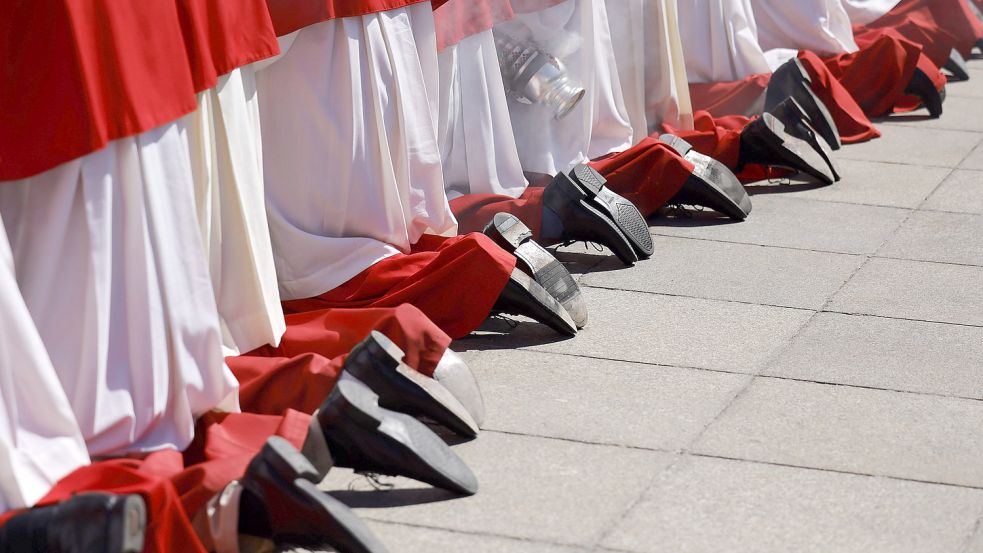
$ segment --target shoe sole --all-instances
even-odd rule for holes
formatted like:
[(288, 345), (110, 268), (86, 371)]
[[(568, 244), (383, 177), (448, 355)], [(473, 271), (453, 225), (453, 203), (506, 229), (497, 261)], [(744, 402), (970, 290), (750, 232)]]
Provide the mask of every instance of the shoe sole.
[(944, 63), (944, 68), (951, 73), (956, 80), (961, 81), (965, 81), (970, 79), (967, 63), (961, 54), (957, 50), (953, 49), (948, 60)]
[[(416, 416), (426, 416), (462, 436), (473, 438), (477, 436), (479, 430), (477, 424), (458, 399), (437, 381), (412, 368), (402, 361), (405, 353), (385, 335), (377, 331), (373, 331), (364, 341), (365, 347), (377, 346), (388, 358), (388, 363), (378, 363), (378, 357), (371, 352), (368, 354), (375, 368), (368, 368), (361, 364), (345, 364), (345, 370), (351, 373), (363, 383), (370, 387), (375, 378), (364, 373), (373, 370), (379, 373), (388, 373), (389, 378), (397, 379), (401, 383), (392, 385), (395, 397), (379, 396), (380, 406), (392, 410)], [(410, 404), (405, 399), (414, 395), (418, 398), (425, 397), (424, 401), (435, 408), (435, 412), (427, 412)], [(414, 393), (399, 389), (408, 387), (418, 392)], [(386, 374), (380, 374), (380, 378), (387, 378)], [(381, 390), (372, 390), (378, 394)]]
[(379, 407), (377, 396), (362, 383), (351, 377), (338, 381), (332, 393), (338, 414), (365, 428), (373, 429), (387, 438), (389, 446), (397, 450), (401, 459), (416, 458), (434, 473), (430, 475), (411, 475), (383, 469), (385, 474), (407, 476), (450, 491), (465, 495), (474, 495), (477, 491), (478, 485), (474, 475), (464, 462), (435, 434), (424, 425), (412, 417)]
[[(806, 142), (792, 136), (785, 131), (784, 126), (778, 119), (769, 113), (762, 114), (762, 119), (770, 131), (763, 138), (778, 151), (785, 152), (781, 157), (794, 159), (790, 161), (786, 159), (784, 164), (774, 165), (807, 174), (828, 185), (834, 182), (832, 175), (822, 169), (829, 170), (827, 165), (820, 155)], [(796, 163), (802, 167), (795, 167)]]
[[(808, 72), (798, 59), (791, 60), (795, 66), (799, 79), (789, 95), (801, 105), (823, 139), (833, 151), (841, 148), (841, 141), (837, 127), (833, 118), (826, 105), (811, 89), (811, 78)], [(770, 97), (766, 104), (766, 111), (775, 108), (784, 98)]]
[(572, 173), (573, 181), (587, 196), (587, 201), (604, 210), (610, 220), (614, 222), (622, 233), (629, 241), (640, 258), (649, 258), (654, 252), (654, 246), (648, 226), (644, 218), (636, 206), (628, 200), (608, 189), (605, 185), (606, 181), (598, 172), (587, 165), (582, 164), (575, 167)]
[(577, 334), (577, 325), (563, 306), (540, 284), (520, 269), (514, 269), (510, 278), (522, 291), (524, 297), (522, 302), (507, 302), (503, 305), (495, 308), (497, 312), (512, 314), (525, 315), (548, 326), (558, 332), (571, 337)]
[(109, 516), (108, 520), (106, 548), (106, 553), (139, 553), (143, 551), (145, 544), (147, 513), (145, 502), (141, 495), (129, 495), (119, 497), (117, 503), (113, 505), (113, 511), (122, 512), (121, 516)]
[[(694, 165), (693, 177), (700, 179), (713, 194), (717, 198), (724, 203), (720, 212), (737, 221), (744, 221), (753, 209), (749, 196), (743, 186), (733, 173), (717, 160), (693, 150), (692, 145), (680, 137), (669, 134), (659, 136), (660, 141), (668, 145), (682, 157)], [(741, 201), (735, 202), (734, 197), (739, 197)]]
[(497, 213), (485, 231), (497, 244), (517, 258), (524, 266), (525, 272), (531, 276), (556, 299), (563, 305), (578, 329), (585, 328), (587, 320), (587, 309), (579, 286), (564, 265), (544, 248), (532, 239), (532, 232), (516, 216), (505, 213)]
[(824, 160), (831, 171), (835, 181), (841, 180), (840, 171), (839, 167), (834, 158), (831, 149), (826, 141), (822, 139), (815, 127), (811, 124), (811, 120), (805, 110), (798, 101), (793, 98), (790, 101), (794, 104), (795, 115), (809, 131), (804, 137), (796, 133), (789, 132), (788, 127), (778, 111), (771, 113), (782, 122), (785, 127), (787, 133), (794, 137), (804, 141), (810, 145)]

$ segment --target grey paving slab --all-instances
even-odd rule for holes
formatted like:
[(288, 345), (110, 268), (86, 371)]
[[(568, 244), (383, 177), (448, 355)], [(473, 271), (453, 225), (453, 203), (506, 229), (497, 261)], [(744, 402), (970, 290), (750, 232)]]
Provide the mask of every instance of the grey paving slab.
[(769, 194), (755, 194), (752, 199), (754, 208), (751, 216), (744, 222), (737, 224), (719, 224), (707, 214), (698, 213), (690, 219), (660, 219), (653, 221), (652, 232), (659, 235), (681, 236), (734, 242), (856, 254), (873, 253), (906, 216), (910, 212), (901, 209), (795, 199), (794, 192)]
[(969, 67), (970, 80), (963, 82), (956, 82), (947, 84), (947, 96), (974, 98), (983, 98), (983, 92), (977, 84), (983, 79), (983, 68), (981, 68), (980, 62), (970, 60)]
[(524, 540), (487, 535), (470, 534), (430, 528), (423, 528), (377, 521), (371, 521), (370, 525), (384, 543), (394, 553), (428, 553), (445, 552), (492, 553), (512, 552), (517, 553), (587, 553), (587, 549), (558, 545), (530, 540)]
[(758, 378), (708, 429), (694, 447), (697, 452), (736, 458), (951, 484), (983, 487), (983, 432), (983, 401), (764, 378)]
[[(387, 479), (397, 486), (391, 491), (365, 491), (364, 482), (358, 491), (339, 492), (333, 495), (354, 506), (360, 515), (371, 519), (420, 525), (474, 533), (490, 534), (578, 546), (590, 546), (632, 504), (652, 479), (671, 462), (673, 455), (643, 450), (486, 432), (474, 441), (453, 448), (472, 467), (480, 482), (480, 492), (473, 497), (457, 498), (406, 479)], [(339, 470), (331, 472), (322, 487), (329, 490), (348, 490), (351, 484), (363, 480), (349, 471)]]
[(844, 146), (838, 153), (841, 159), (853, 159), (928, 166), (955, 167), (979, 144), (983, 133), (925, 128), (921, 125), (916, 126), (881, 124), (882, 138), (864, 143)]
[(972, 325), (983, 325), (983, 268), (915, 261), (876, 258), (870, 260), (832, 299), (827, 309), (833, 311)]
[(865, 259), (859, 256), (669, 237), (655, 236), (654, 241), (657, 259), (626, 270), (619, 270), (618, 260), (610, 260), (598, 266), (599, 270), (584, 276), (580, 283), (588, 286), (641, 291), (812, 309), (819, 309), (835, 291), (840, 288)]
[(667, 450), (681, 449), (691, 443), (747, 382), (749, 376), (690, 369), (644, 365), (525, 351), (488, 351), (470, 361), (484, 391), (488, 416), (483, 428), (517, 433), (539, 435), (591, 442)]
[(983, 170), (983, 145), (975, 147), (961, 164), (959, 167), (963, 169), (968, 169)]
[(675, 553), (719, 553), (724, 551), (766, 553), (808, 552), (821, 553), (957, 553), (972, 531), (975, 515), (983, 504), (983, 494), (977, 490), (727, 460), (690, 457), (662, 474), (643, 499), (602, 543), (608, 547), (636, 552), (671, 551)]
[(915, 212), (877, 253), (882, 256), (909, 259), (983, 266), (983, 215), (972, 214), (929, 212)]
[(915, 208), (929, 195), (950, 172), (948, 168), (911, 166), (879, 162), (844, 159), (838, 159), (842, 180), (830, 186), (803, 188), (791, 194), (796, 198), (907, 208)]
[(958, 169), (952, 172), (922, 206), (920, 209), (983, 214), (983, 172), (979, 171)]
[(585, 290), (591, 317), (587, 327), (573, 340), (559, 340), (555, 334), (541, 325), (528, 324), (519, 326), (511, 335), (461, 340), (457, 347), (465, 349), (495, 349), (525, 347), (543, 351), (610, 359), (679, 366), (715, 369), (734, 372), (755, 373), (786, 344), (791, 337), (810, 317), (809, 311), (699, 299), (663, 296), (652, 294), (591, 288)]
[(926, 118), (927, 110), (923, 109), (907, 114), (892, 116), (879, 125), (884, 126), (899, 124), (911, 126), (921, 129), (938, 129), (972, 131), (978, 131), (983, 128), (983, 112), (978, 98), (967, 97), (959, 95), (955, 95), (950, 98), (947, 92), (947, 97), (944, 103), (942, 116), (938, 119)]
[(978, 521), (976, 528), (972, 536), (966, 542), (961, 551), (964, 553), (983, 553), (983, 521)]
[(796, 379), (983, 399), (983, 328), (864, 316), (819, 313), (795, 338), (790, 348), (762, 373)]

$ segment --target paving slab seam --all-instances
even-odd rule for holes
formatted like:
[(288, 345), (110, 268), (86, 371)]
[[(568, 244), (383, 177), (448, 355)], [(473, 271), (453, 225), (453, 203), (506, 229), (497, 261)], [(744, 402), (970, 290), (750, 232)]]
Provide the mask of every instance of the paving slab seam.
[(978, 486), (894, 476), (882, 474), (861, 472), (797, 464), (784, 463), (769, 461), (695, 452), (682, 453), (680, 457), (696, 457), (762, 465), (789, 468), (819, 472), (874, 478), (952, 488), (976, 490), (983, 491), (983, 486)]
[[(872, 207), (884, 209), (889, 209), (903, 211), (913, 211), (918, 208), (913, 207), (906, 207), (894, 205), (877, 204), (858, 202), (852, 202), (840, 200), (834, 200), (818, 198), (795, 196), (796, 190), (793, 189), (788, 191), (780, 197), (784, 201), (817, 203)], [(825, 189), (836, 185), (836, 184), (813, 189)], [(758, 194), (748, 193), (752, 198)], [(950, 169), (946, 167), (943, 169)]]
[(978, 268), (983, 267), (983, 263), (979, 264), (944, 261), (931, 260), (911, 258), (909, 257), (900, 257), (880, 255), (875, 254), (870, 256), (871, 258), (878, 259), (882, 259), (902, 261), (917, 263), (954, 266), (969, 267)]
[(520, 350), (529, 353), (534, 353), (542, 355), (563, 356), (595, 360), (646, 366), (646, 367), (668, 369), (686, 370), (733, 375), (747, 375), (751, 373), (738, 370), (733, 370), (674, 364), (659, 363), (650, 361), (630, 360), (585, 354), (577, 354), (558, 351), (534, 349), (539, 346), (532, 346)]
[(481, 431), (499, 435), (516, 436), (526, 438), (533, 438), (582, 445), (604, 447), (609, 447), (639, 451), (659, 453), (674, 455), (684, 455), (685, 453), (681, 450), (671, 450), (663, 448), (640, 446), (611, 442), (606, 442), (594, 441), (524, 432), (504, 430), (492, 428), (482, 428)]
[[(816, 253), (842, 255), (854, 256), (858, 257), (868, 255), (863, 253), (828, 250), (769, 244), (764, 244), (753, 242), (745, 242), (713, 238), (709, 238), (686, 236), (656, 232), (652, 232), (651, 235), (659, 237), (685, 239), (726, 244), (753, 246), (765, 248), (771, 248)], [(664, 227), (651, 227), (654, 228), (666, 228)], [(852, 206), (857, 204), (848, 204)]]
[(911, 318), (858, 312), (850, 312), (834, 310), (823, 310), (819, 313), (826, 313), (862, 317), (868, 317), (891, 320), (907, 321), (925, 323), (956, 326), (972, 328), (983, 328), (983, 325), (937, 320)]
[(488, 537), (504, 539), (512, 541), (535, 545), (545, 545), (577, 549), (587, 551), (591, 548), (582, 545), (537, 539), (533, 539), (526, 537), (503, 534), (498, 533), (456, 529), (442, 526), (403, 522), (399, 522), (375, 517), (370, 513), (361, 516), (374, 522), (392, 526), (400, 526), (420, 529), (425, 530), (434, 530), (451, 533), (481, 537)]
[(983, 527), (983, 510), (976, 516), (976, 521), (967, 536), (966, 536), (960, 549), (960, 553), (978, 553), (978, 551), (973, 551), (972, 547), (974, 538), (977, 533), (980, 532)]

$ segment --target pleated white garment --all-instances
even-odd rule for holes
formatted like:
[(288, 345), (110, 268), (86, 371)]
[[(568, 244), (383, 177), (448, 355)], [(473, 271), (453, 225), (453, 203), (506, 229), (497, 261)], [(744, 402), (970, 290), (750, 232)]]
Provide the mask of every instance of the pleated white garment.
[(508, 110), (508, 105), (492, 31), (488, 30), (468, 37), (448, 47), (438, 55), (439, 71), (439, 142), (442, 161), (444, 184), (449, 198), (470, 194), (494, 194), (518, 197), (528, 184), (523, 174)]
[(254, 68), (245, 66), (219, 78), (217, 86), (200, 94), (198, 110), (186, 117), (199, 223), (219, 312), (225, 354), (234, 355), (268, 344), (276, 345), (285, 330), (265, 206), (261, 132)]
[(676, 0), (606, 0), (613, 49), (617, 62), (618, 73), (635, 144), (660, 129), (664, 122), (677, 128), (693, 129), (693, 114), (682, 44), (677, 21)]
[(611, 153), (625, 150), (633, 144), (632, 127), (629, 121), (612, 46), (604, 0), (567, 0), (544, 10), (518, 15), (515, 20), (500, 24), (495, 28), (522, 42), (534, 44), (546, 52), (562, 60), (571, 74), (584, 86), (586, 93), (579, 105), (563, 118), (556, 120), (551, 109), (541, 104), (526, 105), (510, 98), (508, 102), (520, 158), (524, 171), (549, 175), (568, 170), (576, 164)]
[(11, 252), (2, 220), (0, 220), (0, 512), (31, 506), (45, 495), (57, 481), (79, 467), (88, 464), (89, 459), (81, 433), (71, 408), (17, 285)]
[(111, 142), (106, 148), (24, 180), (0, 183), (0, 210), (6, 222), (21, 291), (63, 387), (92, 457), (172, 448), (182, 450), (191, 442), (196, 417), (214, 408), (237, 409), (237, 383), (223, 361), (216, 304), (195, 213), (194, 190), (184, 123), (178, 120), (135, 136)]
[(770, 66), (774, 69), (797, 55), (798, 51), (810, 51), (822, 56), (856, 52), (858, 48), (854, 40), (851, 21), (840, 0), (750, 0), (758, 32), (759, 43), (766, 52)]
[(889, 12), (900, 3), (900, 0), (842, 0), (843, 6), (854, 25), (866, 25), (875, 21)]
[(438, 69), (434, 23), (430, 1), (402, 8), (361, 16), (326, 21), (300, 30), (286, 54), (257, 73), (262, 129), (268, 215), (281, 294), (286, 300), (312, 297), (334, 289), (383, 258), (406, 251), (425, 233), (455, 235), (456, 223), (445, 195), (437, 137)]
[(750, 0), (685, 0), (679, 4), (679, 28), (685, 54), (686, 69), (689, 81), (693, 83), (708, 83), (737, 81), (754, 74), (768, 73), (772, 70), (759, 43), (757, 26)]

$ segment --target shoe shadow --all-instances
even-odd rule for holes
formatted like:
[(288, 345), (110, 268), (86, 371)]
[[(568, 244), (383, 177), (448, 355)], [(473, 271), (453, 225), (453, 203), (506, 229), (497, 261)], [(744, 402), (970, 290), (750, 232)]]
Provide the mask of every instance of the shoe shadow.
[(326, 492), (331, 496), (352, 508), (389, 508), (434, 503), (458, 499), (461, 495), (445, 490), (430, 487), (408, 489), (404, 488), (388, 490), (340, 490)]
[(513, 349), (517, 348), (551, 344), (571, 339), (570, 337), (560, 335), (545, 325), (533, 322), (520, 321), (518, 325), (511, 321), (499, 318), (492, 318), (485, 322), (479, 330), (466, 337), (454, 341), (454, 350), (459, 351), (483, 351)]
[(659, 213), (659, 217), (652, 220), (650, 225), (654, 229), (661, 227), (693, 227), (716, 226), (735, 224), (741, 223), (709, 209), (705, 210), (669, 208), (664, 208)]
[(937, 119), (928, 114), (907, 113), (909, 114), (897, 114), (885, 117), (876, 118), (872, 120), (875, 124), (880, 123), (888, 123), (892, 122), (896, 123), (930, 121)]
[(788, 184), (770, 185), (754, 185), (746, 187), (747, 192), (749, 196), (791, 193), (806, 191), (823, 188), (831, 186), (821, 182), (813, 180), (791, 180)]

